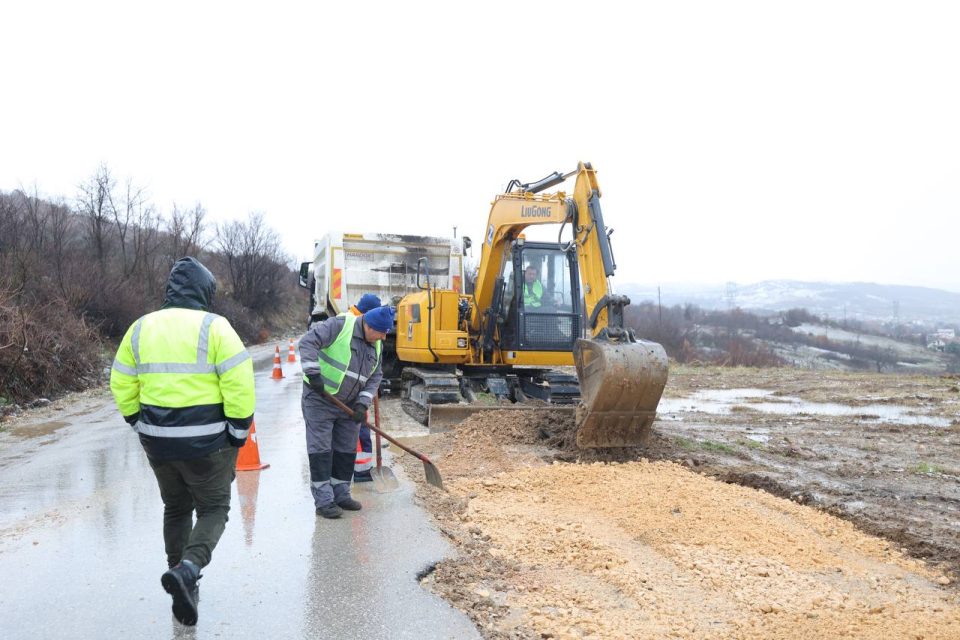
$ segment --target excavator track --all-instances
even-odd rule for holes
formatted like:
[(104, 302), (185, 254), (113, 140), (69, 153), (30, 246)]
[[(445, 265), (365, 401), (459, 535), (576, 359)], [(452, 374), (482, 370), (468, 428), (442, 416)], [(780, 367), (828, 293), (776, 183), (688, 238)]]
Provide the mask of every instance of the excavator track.
[[(541, 369), (517, 370), (505, 375), (492, 371), (471, 373), (408, 367), (403, 369), (401, 405), (406, 413), (429, 428), (431, 432), (444, 431), (475, 414), (490, 411), (536, 411), (546, 407), (574, 414), (580, 394), (576, 377), (570, 373)], [(475, 387), (487, 394), (485, 399), (477, 399)]]

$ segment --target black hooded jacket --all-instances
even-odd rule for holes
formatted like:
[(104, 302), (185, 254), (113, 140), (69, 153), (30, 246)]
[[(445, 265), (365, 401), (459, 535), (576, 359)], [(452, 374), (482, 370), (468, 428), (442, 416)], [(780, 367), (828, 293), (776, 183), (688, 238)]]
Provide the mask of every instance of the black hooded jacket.
[(171, 271), (166, 287), (165, 299), (162, 308), (168, 308), (173, 307), (207, 311), (211, 309), (216, 289), (216, 280), (212, 273), (197, 260), (191, 257), (184, 257), (177, 261)]

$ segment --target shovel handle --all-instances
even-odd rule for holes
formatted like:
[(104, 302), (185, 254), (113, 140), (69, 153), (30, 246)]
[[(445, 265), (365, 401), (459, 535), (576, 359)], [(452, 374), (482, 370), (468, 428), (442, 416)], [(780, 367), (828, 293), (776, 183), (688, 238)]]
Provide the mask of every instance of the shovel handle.
[[(364, 420), (364, 424), (374, 432), (407, 453), (424, 462), (432, 465), (432, 462), (424, 455), (404, 445), (377, 427)], [(323, 397), (345, 412), (352, 415), (354, 411), (345, 404), (325, 391), (322, 391)]]
[[(381, 470), (382, 466), (381, 435), (378, 432), (375, 435), (376, 444), (375, 442), (376, 452), (376, 468)], [(375, 420), (375, 424), (379, 429), (380, 425), (380, 411), (378, 398), (376, 395), (373, 400)]]

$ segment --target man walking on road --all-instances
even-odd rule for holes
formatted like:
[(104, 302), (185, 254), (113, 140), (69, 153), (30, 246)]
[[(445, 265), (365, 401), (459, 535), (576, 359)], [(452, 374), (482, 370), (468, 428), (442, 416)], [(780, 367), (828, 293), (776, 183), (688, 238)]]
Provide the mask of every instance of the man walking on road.
[[(382, 376), (382, 341), (395, 322), (392, 307), (380, 306), (358, 317), (352, 314), (343, 314), (315, 324), (299, 342), (304, 378), (302, 401), (311, 478), (311, 489), (318, 515), (328, 518), (339, 518), (344, 510), (361, 510), (361, 504), (350, 496), (360, 422), (366, 420), (366, 413), (378, 389)], [(353, 414), (349, 415), (324, 398), (326, 393), (353, 408)]]
[[(178, 260), (171, 271), (162, 308), (137, 320), (128, 330), (121, 343), (112, 367), (110, 386), (120, 413), (137, 433), (156, 477), (164, 505), (164, 539), (169, 569), (160, 577), (163, 588), (172, 596), (174, 617), (185, 625), (197, 624), (197, 582), (224, 530), (227, 522), (238, 449), (244, 445), (253, 417), (255, 401), (252, 362), (238, 335), (225, 318), (209, 312), (216, 287), (215, 277), (198, 261), (190, 257)], [(193, 524), (193, 510), (198, 518)]]

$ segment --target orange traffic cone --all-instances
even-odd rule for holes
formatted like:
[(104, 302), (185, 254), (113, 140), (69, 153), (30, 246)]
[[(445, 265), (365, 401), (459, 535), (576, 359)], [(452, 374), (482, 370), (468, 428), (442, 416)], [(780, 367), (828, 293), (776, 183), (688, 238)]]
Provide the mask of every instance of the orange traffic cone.
[(290, 340), (289, 347), (288, 360), (287, 358), (288, 363), (293, 363), (297, 362), (294, 347), (294, 342), (292, 338)]
[(248, 437), (245, 443), (238, 453), (236, 470), (241, 471), (260, 470), (269, 467), (269, 464), (261, 464), (260, 459), (256, 435), (255, 422), (252, 422)]
[(281, 366), (281, 361), (280, 356), (279, 347), (277, 344), (275, 353), (273, 369), (271, 378), (277, 380), (283, 379), (283, 374)]

